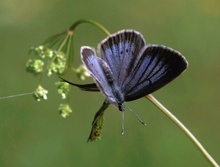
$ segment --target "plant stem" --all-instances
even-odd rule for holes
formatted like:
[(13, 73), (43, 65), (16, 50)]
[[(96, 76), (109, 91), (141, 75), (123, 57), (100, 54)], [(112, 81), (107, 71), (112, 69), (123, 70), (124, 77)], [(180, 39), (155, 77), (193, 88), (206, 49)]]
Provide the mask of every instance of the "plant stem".
[(52, 36), (47, 39), (46, 40), (43, 44), (44, 45), (46, 45), (51, 48), (51, 47), (59, 41), (61, 36), (66, 34), (66, 31), (63, 32)]
[(82, 20), (79, 20), (74, 23), (73, 24), (69, 29), (69, 31), (73, 31), (78, 25), (84, 23), (88, 23), (93, 25), (97, 27), (101, 30), (108, 36), (110, 35), (110, 32), (100, 24), (99, 23), (92, 20), (84, 19), (80, 19)]
[(212, 157), (205, 149), (202, 145), (190, 131), (184, 126), (182, 122), (181, 122), (167, 109), (156, 99), (153, 97), (154, 96), (150, 94), (145, 97), (148, 99), (157, 107), (169, 118), (182, 130), (195, 145), (202, 153), (211, 164), (215, 167), (219, 167), (219, 165), (217, 163)]
[[(67, 34), (70, 34), (71, 38), (72, 46), (73, 44), (73, 34), (74, 34), (73, 32), (77, 26), (83, 23), (88, 23), (98, 28), (108, 36), (110, 35), (110, 33), (107, 29), (97, 22), (96, 22), (92, 20), (84, 19), (80, 19), (82, 20), (79, 20), (73, 23), (72, 25), (67, 32)], [(68, 61), (68, 67), (72, 67), (73, 59), (73, 55), (69, 54)], [(74, 53), (73, 47), (71, 50), (72, 53)]]
[(69, 37), (72, 35), (67, 33), (66, 37), (64, 39), (59, 47), (57, 51), (58, 52), (62, 51), (63, 48), (67, 42)]
[[(74, 59), (73, 54), (74, 56), (73, 49), (73, 45), (74, 47), (73, 40), (73, 36), (72, 34), (69, 38), (67, 49), (68, 61), (67, 69), (68, 67), (72, 67), (73, 65), (73, 57)], [(72, 48), (71, 46), (72, 44)]]
[(23, 96), (30, 95), (32, 94), (33, 96), (34, 92), (29, 92), (27, 93), (23, 93), (19, 94), (11, 95), (0, 97), (0, 100), (12, 98)]

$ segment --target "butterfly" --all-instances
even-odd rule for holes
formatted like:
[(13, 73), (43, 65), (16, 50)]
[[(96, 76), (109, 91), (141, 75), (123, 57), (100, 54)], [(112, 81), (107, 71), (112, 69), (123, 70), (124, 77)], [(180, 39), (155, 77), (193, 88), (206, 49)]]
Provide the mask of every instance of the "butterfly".
[(103, 40), (101, 42), (98, 46), (97, 52), (99, 56), (97, 56), (94, 48), (87, 46), (81, 46), (81, 60), (94, 80), (95, 84), (80, 85), (71, 83), (73, 85), (87, 91), (101, 91), (106, 99), (94, 119), (93, 124), (98, 123), (97, 118), (102, 114), (109, 104), (112, 104), (117, 107), (120, 111), (124, 112), (124, 101), (132, 101), (143, 97), (154, 92), (169, 83), (183, 72), (188, 67), (188, 63), (184, 56), (179, 52), (171, 48), (162, 45), (150, 44), (146, 44), (145, 40), (142, 34), (134, 30), (121, 30), (109, 36)]

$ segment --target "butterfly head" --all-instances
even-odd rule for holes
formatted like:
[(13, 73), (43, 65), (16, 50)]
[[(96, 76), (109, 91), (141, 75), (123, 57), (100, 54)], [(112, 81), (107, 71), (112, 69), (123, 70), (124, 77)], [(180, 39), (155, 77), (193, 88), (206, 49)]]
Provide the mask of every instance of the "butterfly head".
[(122, 103), (118, 103), (118, 108), (120, 111), (124, 111), (124, 104)]

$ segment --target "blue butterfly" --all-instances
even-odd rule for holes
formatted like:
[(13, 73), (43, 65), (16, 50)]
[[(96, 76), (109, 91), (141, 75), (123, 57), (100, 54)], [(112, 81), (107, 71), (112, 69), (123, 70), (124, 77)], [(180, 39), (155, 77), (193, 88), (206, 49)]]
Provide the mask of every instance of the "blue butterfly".
[(100, 114), (107, 108), (110, 103), (117, 107), (120, 111), (124, 111), (124, 101), (130, 101), (138, 99), (152, 93), (170, 82), (182, 73), (187, 67), (188, 63), (184, 56), (179, 52), (171, 48), (162, 45), (146, 44), (145, 40), (142, 34), (134, 30), (121, 30), (103, 40), (98, 46), (98, 54), (100, 57), (96, 56), (96, 53), (94, 49), (88, 46), (81, 46), (81, 60), (94, 80), (96, 84), (77, 85), (79, 84), (69, 83), (82, 89), (88, 91), (101, 91), (104, 95), (106, 99), (102, 106), (95, 116), (93, 123), (94, 124)]

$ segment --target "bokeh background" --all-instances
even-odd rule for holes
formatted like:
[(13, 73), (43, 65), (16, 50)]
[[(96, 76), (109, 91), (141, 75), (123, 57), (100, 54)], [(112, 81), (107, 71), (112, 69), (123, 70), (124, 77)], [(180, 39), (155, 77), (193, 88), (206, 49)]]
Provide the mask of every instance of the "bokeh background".
[[(148, 43), (162, 44), (179, 50), (187, 59), (190, 65), (186, 72), (173, 82), (152, 94), (186, 125), (216, 160), (220, 164), (220, 135), (219, 131), (220, 123), (220, 21), (220, 0), (138, 0), (134, 1), (128, 0), (93, 0), (89, 1), (81, 0), (35, 0), (31, 1), (25, 0), (0, 0), (0, 54), (1, 58), (0, 65), (0, 97), (33, 91), (38, 86), (38, 79), (25, 71), (28, 50), (32, 46), (37, 46), (50, 36), (66, 30), (74, 22), (79, 19), (86, 18), (95, 20), (102, 24), (112, 33), (122, 29), (132, 28), (141, 32), (145, 37)], [(73, 112), (71, 116), (65, 119), (60, 116), (57, 109), (61, 100), (57, 93), (53, 82), (58, 79), (53, 77), (49, 81), (45, 76), (42, 85), (50, 91), (48, 101), (36, 102), (31, 95), (14, 98), (0, 100), (0, 167), (48, 167), (73, 166), (110, 167), (115, 166), (126, 167), (135, 166), (139, 167), (144, 166), (158, 167), (159, 166), (178, 167), (192, 166), (204, 167), (211, 166), (199, 151), (177, 126), (172, 122), (145, 98), (125, 104), (131, 108), (147, 123), (146, 127), (142, 126), (130, 112), (125, 112), (125, 135), (121, 136), (121, 113), (114, 107), (110, 106), (105, 115), (105, 125), (102, 140), (94, 143), (86, 143), (90, 130), (93, 117), (105, 98), (99, 93), (82, 92), (76, 88), (72, 88), (71, 105)], [(75, 65), (78, 66), (80, 62), (79, 55), (79, 49), (81, 45), (90, 45), (94, 47), (106, 36), (100, 31), (91, 25), (85, 24), (77, 28), (74, 39), (75, 45)], [(73, 80), (78, 83), (73, 74)]]

